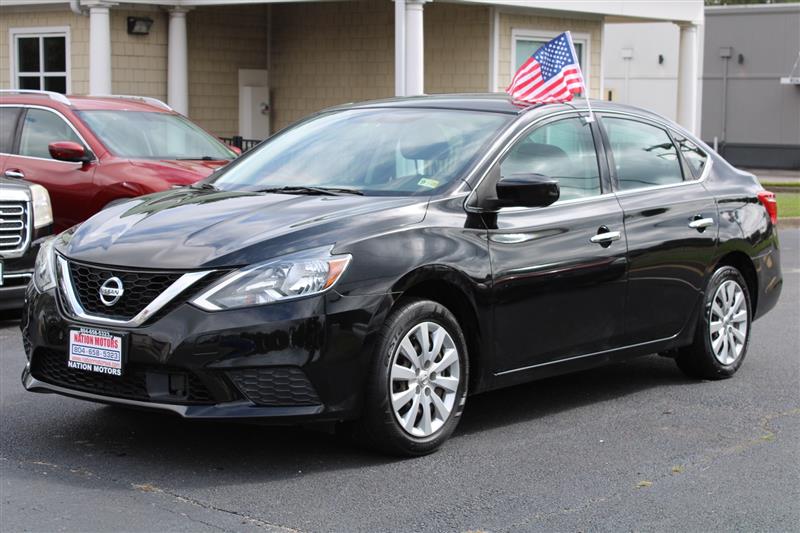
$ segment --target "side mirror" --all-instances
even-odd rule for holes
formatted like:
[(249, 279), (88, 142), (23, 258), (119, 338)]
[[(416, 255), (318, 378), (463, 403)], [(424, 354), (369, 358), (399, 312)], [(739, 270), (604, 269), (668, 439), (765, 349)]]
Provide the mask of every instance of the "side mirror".
[(91, 161), (92, 157), (81, 144), (70, 141), (59, 141), (57, 142), (53, 142), (48, 145), (49, 152), (52, 158), (60, 161), (85, 163)]
[(550, 177), (533, 173), (521, 173), (502, 178), (496, 183), (497, 201), (496, 207), (542, 207), (550, 205), (559, 199), (560, 193), (558, 181)]

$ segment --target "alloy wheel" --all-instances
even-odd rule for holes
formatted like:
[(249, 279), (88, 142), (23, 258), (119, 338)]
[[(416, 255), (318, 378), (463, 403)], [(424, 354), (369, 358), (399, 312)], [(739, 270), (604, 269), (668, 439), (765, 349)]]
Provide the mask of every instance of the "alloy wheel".
[(390, 399), (395, 417), (405, 432), (415, 437), (429, 437), (441, 429), (450, 417), (454, 409), (460, 380), (460, 362), (457, 347), (450, 333), (442, 326), (433, 322), (426, 321), (416, 325), (403, 337), (392, 359), (390, 375)]
[(718, 287), (712, 300), (709, 324), (710, 339), (715, 358), (723, 365), (730, 365), (738, 359), (744, 350), (749, 326), (749, 319), (746, 298), (744, 291), (740, 284), (733, 280), (727, 280)]

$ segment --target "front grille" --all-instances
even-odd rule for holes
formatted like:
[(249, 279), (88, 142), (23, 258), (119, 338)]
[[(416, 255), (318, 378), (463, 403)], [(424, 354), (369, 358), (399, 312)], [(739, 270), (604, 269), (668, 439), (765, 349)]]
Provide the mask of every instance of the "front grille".
[[(183, 275), (179, 272), (132, 271), (92, 266), (74, 262), (69, 262), (70, 277), (77, 297), (84, 310), (91, 315), (108, 318), (129, 320), (133, 318)], [(112, 306), (107, 306), (101, 301), (99, 291), (101, 286), (112, 277), (121, 279), (124, 290), (122, 297)]]
[(255, 404), (265, 406), (280, 406), (317, 405), (321, 403), (315, 390), (302, 369), (295, 367), (272, 367), (270, 368), (251, 368), (229, 371), (228, 375), (239, 391)]
[[(37, 349), (32, 360), (31, 371), (33, 377), (43, 382), (71, 389), (112, 397), (143, 401), (151, 401), (148, 385), (148, 377), (152, 388), (163, 387), (163, 390), (153, 391), (158, 393), (157, 401), (164, 403), (191, 404), (211, 404), (216, 403), (211, 392), (196, 375), (189, 371), (144, 365), (129, 364), (124, 367), (122, 376), (113, 376), (68, 368), (66, 353), (48, 349)], [(169, 388), (176, 383), (180, 383), (180, 390), (176, 391)]]
[(28, 202), (4, 202), (0, 203), (0, 252), (5, 253), (19, 252), (25, 247), (28, 241)]

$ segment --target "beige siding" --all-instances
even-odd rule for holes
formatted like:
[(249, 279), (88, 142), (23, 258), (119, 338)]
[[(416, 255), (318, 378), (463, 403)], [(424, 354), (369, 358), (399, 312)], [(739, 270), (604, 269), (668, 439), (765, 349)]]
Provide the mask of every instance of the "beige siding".
[(85, 93), (88, 89), (88, 55), (89, 45), (88, 41), (89, 31), (88, 18), (75, 15), (66, 9), (54, 9), (22, 10), (16, 8), (0, 7), (0, 88), (11, 88), (10, 57), (10, 29), (53, 27), (70, 27), (70, 35), (71, 91), (76, 94)]
[(255, 6), (244, 6), (199, 8), (188, 13), (187, 25), (189, 54), (189, 116), (216, 136), (238, 135), (238, 69), (267, 69), (267, 5)]
[(591, 97), (600, 98), (601, 42), (602, 21), (598, 20), (567, 18), (562, 18), (501, 12), (499, 18), (498, 90), (503, 90), (510, 81), (513, 73), (512, 56), (512, 35), (514, 30), (524, 30), (554, 32), (570, 31), (574, 33), (585, 33), (590, 35), (589, 64), (590, 68), (588, 74)]
[(485, 92), (488, 86), (489, 76), (490, 9), (482, 6), (467, 6), (434, 2), (424, 6), (425, 68), (425, 90), (428, 94), (459, 92)]
[(276, 131), (312, 112), (341, 103), (392, 96), (394, 92), (394, 19), (392, 2), (379, 0), (361, 0), (354, 2), (337, 2), (314, 4), (287, 4), (274, 6), (271, 41), (272, 45), (270, 77), (272, 92), (272, 130)]
[[(135, 10), (113, 7), (111, 11), (112, 79), (112, 90), (114, 94), (121, 94), (145, 96), (166, 100), (167, 92), (167, 44), (168, 26), (167, 13), (160, 9), (143, 7)], [(148, 35), (128, 35), (127, 30), (127, 16), (150, 17), (154, 22)]]

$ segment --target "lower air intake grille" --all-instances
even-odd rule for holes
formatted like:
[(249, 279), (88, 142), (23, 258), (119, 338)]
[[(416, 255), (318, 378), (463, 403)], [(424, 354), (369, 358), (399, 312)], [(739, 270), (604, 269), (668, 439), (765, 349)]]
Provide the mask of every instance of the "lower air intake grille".
[[(33, 377), (43, 382), (71, 389), (112, 397), (143, 401), (151, 401), (148, 389), (148, 374), (152, 375), (179, 377), (183, 388), (179, 396), (160, 395), (156, 401), (160, 402), (182, 404), (216, 404), (211, 393), (199, 378), (191, 372), (158, 367), (150, 367), (142, 365), (127, 365), (123, 372), (123, 376), (113, 376), (68, 368), (66, 353), (47, 349), (37, 349), (33, 358), (31, 370)], [(155, 382), (167, 383), (166, 378)]]
[(265, 406), (282, 406), (317, 405), (321, 403), (313, 386), (299, 367), (273, 367), (271, 368), (252, 368), (230, 371), (228, 375), (239, 391), (255, 404)]

